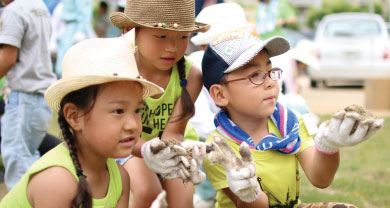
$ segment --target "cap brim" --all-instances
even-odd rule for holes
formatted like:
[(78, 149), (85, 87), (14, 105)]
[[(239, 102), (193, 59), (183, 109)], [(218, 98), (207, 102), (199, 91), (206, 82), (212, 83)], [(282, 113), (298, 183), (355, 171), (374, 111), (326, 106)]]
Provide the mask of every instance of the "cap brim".
[[(140, 27), (156, 28), (154, 26), (146, 24), (141, 24), (136, 22), (129, 17), (124, 13), (120, 12), (115, 12), (110, 15), (110, 20), (114, 26), (122, 30), (125, 26)], [(196, 22), (195, 21), (195, 26), (190, 28), (176, 28), (178, 29), (166, 27), (167, 28), (157, 28), (159, 29), (187, 32), (205, 32), (209, 30), (210, 26), (210, 25), (202, 23)]]
[(96, 85), (116, 81), (134, 81), (140, 83), (143, 87), (143, 98), (144, 98), (160, 94), (164, 92), (162, 88), (155, 84), (145, 80), (136, 78), (129, 77), (101, 76), (96, 75), (92, 76), (91, 74), (86, 76), (81, 76), (66, 78), (59, 80), (49, 87), (45, 93), (45, 99), (47, 103), (54, 111), (58, 112), (60, 109), (60, 103), (64, 96), (65, 96), (71, 92), (93, 85)]
[(290, 49), (290, 45), (288, 41), (284, 38), (282, 37), (276, 36), (259, 43), (249, 48), (244, 52), (226, 69), (224, 73), (228, 73), (243, 66), (252, 60), (259, 52), (265, 48), (267, 50), (269, 57), (277, 56), (286, 52)]
[(195, 36), (191, 38), (191, 42), (196, 45), (206, 45), (211, 41), (218, 35), (231, 30), (241, 30), (246, 31), (251, 33), (254, 28), (254, 24), (252, 23), (247, 23), (247, 24), (237, 27), (227, 26), (223, 27), (224, 29), (222, 30), (218, 29), (214, 30), (215, 26), (213, 24), (207, 32), (201, 33), (199, 33)]

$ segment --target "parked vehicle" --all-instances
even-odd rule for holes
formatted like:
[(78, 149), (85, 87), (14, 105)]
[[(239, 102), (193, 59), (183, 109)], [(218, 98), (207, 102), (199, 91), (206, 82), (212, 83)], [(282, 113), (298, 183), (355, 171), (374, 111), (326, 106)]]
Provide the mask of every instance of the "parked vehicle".
[(310, 68), (308, 69), (312, 87), (316, 87), (318, 82), (336, 81), (362, 81), (370, 77), (381, 77), (385, 76), (390, 77), (390, 41), (385, 22), (381, 16), (375, 14), (365, 13), (339, 13), (325, 16), (321, 21), (316, 32), (314, 40), (317, 50), (317, 56), (319, 60), (319, 65), (318, 69)]

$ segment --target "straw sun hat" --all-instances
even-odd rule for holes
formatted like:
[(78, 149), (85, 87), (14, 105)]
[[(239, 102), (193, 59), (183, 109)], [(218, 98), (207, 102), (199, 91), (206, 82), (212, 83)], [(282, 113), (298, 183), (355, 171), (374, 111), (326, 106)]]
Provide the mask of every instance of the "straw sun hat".
[(133, 30), (120, 37), (114, 38), (98, 38), (88, 39), (80, 42), (71, 47), (66, 53), (63, 59), (62, 66), (62, 78), (50, 86), (45, 93), (45, 99), (48, 104), (54, 111), (58, 112), (60, 108), (60, 103), (64, 96), (72, 92), (92, 85), (96, 85), (114, 81), (136, 81), (143, 85), (143, 98), (162, 93), (162, 88), (144, 79), (139, 75), (135, 59), (132, 52), (134, 47), (131, 43), (134, 36)]
[(191, 38), (191, 42), (196, 45), (207, 45), (212, 39), (218, 35), (231, 30), (243, 30), (251, 33), (254, 29), (254, 24), (247, 22), (244, 10), (239, 4), (233, 2), (231, 3), (225, 3), (215, 4), (207, 7), (202, 10), (201, 11), (196, 18), (196, 21), (199, 22), (212, 25), (211, 27), (207, 32), (201, 33), (197, 33), (197, 35)]
[(209, 25), (195, 22), (195, 0), (127, 0), (126, 6), (124, 12), (115, 12), (110, 15), (110, 20), (117, 28), (122, 29), (126, 26), (155, 28), (187, 32), (204, 32), (209, 29)]

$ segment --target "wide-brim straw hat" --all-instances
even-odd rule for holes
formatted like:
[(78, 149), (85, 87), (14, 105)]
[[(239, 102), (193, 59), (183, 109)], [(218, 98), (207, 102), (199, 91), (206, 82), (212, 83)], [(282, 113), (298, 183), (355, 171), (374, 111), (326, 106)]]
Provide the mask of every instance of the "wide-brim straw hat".
[(231, 3), (225, 3), (215, 4), (202, 9), (196, 18), (197, 22), (208, 24), (211, 26), (208, 31), (203, 33), (201, 32), (195, 36), (191, 38), (191, 42), (196, 45), (206, 45), (215, 37), (220, 34), (233, 30), (241, 30), (251, 32), (254, 30), (254, 24), (247, 22), (244, 10), (239, 4), (233, 2)]
[(126, 26), (156, 28), (176, 31), (189, 32), (204, 32), (208, 30), (210, 26), (206, 24), (195, 22), (195, 0), (127, 0), (124, 12), (115, 12), (110, 15), (110, 19), (114, 26), (122, 30)]
[(63, 59), (62, 66), (62, 78), (50, 86), (45, 93), (45, 99), (48, 105), (57, 113), (60, 109), (60, 105), (62, 98), (71, 92), (93, 85), (97, 85), (115, 81), (135, 81), (139, 83), (143, 86), (143, 98), (163, 93), (163, 89), (155, 84), (144, 79), (140, 76), (138, 70), (133, 52), (134, 50), (134, 29), (126, 34), (116, 38), (96, 38), (84, 40), (71, 47), (66, 53)]

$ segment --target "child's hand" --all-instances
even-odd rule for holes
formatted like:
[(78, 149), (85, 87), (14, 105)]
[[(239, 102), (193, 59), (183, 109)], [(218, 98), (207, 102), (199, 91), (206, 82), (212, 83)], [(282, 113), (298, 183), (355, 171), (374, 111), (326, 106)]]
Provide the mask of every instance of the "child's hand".
[(163, 190), (157, 197), (153, 202), (151, 206), (149, 207), (152, 208), (166, 208), (167, 206), (166, 196), (166, 192)]
[(169, 145), (163, 141), (158, 138), (155, 138), (142, 145), (141, 152), (143, 156), (144, 160), (146, 164), (152, 171), (163, 175), (168, 174), (174, 173), (180, 170), (179, 163), (183, 160), (178, 156), (182, 155), (186, 155), (187, 153), (185, 149), (177, 145)]
[(367, 139), (383, 126), (383, 119), (378, 119), (374, 117), (362, 107), (356, 105), (352, 105), (338, 112), (333, 115), (330, 121), (326, 121), (322, 123), (315, 138), (315, 145), (318, 150), (325, 153), (330, 154), (334, 153), (338, 151), (340, 147), (344, 147), (353, 146)]
[(262, 191), (257, 180), (256, 167), (251, 153), (248, 145), (244, 142), (241, 143), (239, 151), (241, 158), (237, 157), (233, 150), (225, 140), (218, 135), (214, 134), (213, 138), (216, 144), (217, 144), (221, 151), (215, 151), (210, 153), (209, 157), (212, 162), (220, 165), (224, 167), (226, 171), (228, 185), (232, 192), (237, 196), (244, 202), (250, 203), (256, 200)]

